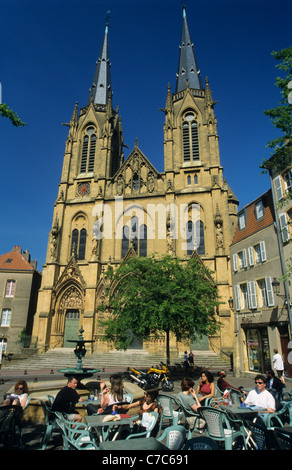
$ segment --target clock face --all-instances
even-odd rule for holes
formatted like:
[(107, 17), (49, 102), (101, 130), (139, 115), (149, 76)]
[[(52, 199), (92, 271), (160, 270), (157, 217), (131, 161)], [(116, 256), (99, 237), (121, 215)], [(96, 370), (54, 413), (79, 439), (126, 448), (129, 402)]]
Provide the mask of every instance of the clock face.
[(90, 183), (80, 183), (78, 186), (78, 194), (82, 196), (89, 194), (90, 190)]

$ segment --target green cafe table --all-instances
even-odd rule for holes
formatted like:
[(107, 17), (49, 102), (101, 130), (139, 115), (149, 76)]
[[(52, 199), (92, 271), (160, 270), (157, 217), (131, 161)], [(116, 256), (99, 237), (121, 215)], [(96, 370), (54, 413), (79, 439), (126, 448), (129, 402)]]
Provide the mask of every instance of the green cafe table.
[(122, 418), (118, 420), (108, 421), (104, 421), (105, 418), (110, 415), (97, 414), (97, 415), (84, 416), (84, 420), (86, 424), (87, 424), (89, 428), (96, 430), (100, 442), (108, 440), (111, 434), (110, 431), (115, 430), (116, 432), (112, 440), (116, 440), (124, 427), (128, 426), (138, 419), (139, 415), (130, 416), (126, 418)]
[(163, 451), (170, 450), (166, 446), (153, 437), (146, 438), (133, 438), (126, 440), (121, 440), (101, 442), (99, 443), (100, 450), (113, 451), (132, 451), (141, 450), (145, 451), (154, 450)]

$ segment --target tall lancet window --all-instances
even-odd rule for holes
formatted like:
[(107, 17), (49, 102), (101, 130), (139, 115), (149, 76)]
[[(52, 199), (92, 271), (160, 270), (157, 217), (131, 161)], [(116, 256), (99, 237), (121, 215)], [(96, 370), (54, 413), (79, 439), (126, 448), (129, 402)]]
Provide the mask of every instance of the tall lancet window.
[(191, 111), (185, 114), (182, 125), (182, 130), (183, 152), (184, 162), (191, 162), (199, 160), (199, 144), (198, 129), (198, 125), (195, 116)]
[(147, 256), (147, 226), (143, 224), (139, 226), (139, 221), (138, 217), (134, 216), (131, 220), (129, 224), (123, 227), (122, 250), (122, 258), (124, 258), (129, 248), (131, 242), (133, 248), (138, 256), (142, 257)]
[(95, 129), (93, 126), (89, 126), (86, 130), (86, 132), (83, 139), (81, 155), (81, 160), (80, 173), (86, 173), (94, 171), (94, 166), (96, 146), (96, 142), (97, 138), (96, 139)]

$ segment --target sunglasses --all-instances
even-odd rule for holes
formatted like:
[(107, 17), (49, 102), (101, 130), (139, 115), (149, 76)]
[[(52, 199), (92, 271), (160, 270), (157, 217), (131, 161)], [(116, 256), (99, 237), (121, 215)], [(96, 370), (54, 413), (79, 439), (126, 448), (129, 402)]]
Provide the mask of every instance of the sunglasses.
[(256, 384), (263, 384), (265, 382), (259, 381), (255, 381)]

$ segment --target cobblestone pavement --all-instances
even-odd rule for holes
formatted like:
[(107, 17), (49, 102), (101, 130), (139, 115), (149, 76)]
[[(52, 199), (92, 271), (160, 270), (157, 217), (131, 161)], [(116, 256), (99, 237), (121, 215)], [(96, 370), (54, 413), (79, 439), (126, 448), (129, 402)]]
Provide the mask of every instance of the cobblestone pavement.
[[(42, 370), (28, 371), (25, 376), (22, 371), (5, 371), (5, 368), (0, 371), (0, 403), (8, 389), (14, 385), (18, 379), (23, 378), (28, 382), (46, 380), (55, 380), (63, 378), (62, 374), (55, 374), (51, 375), (49, 370)], [(22, 430), (23, 438), (23, 443), (22, 450), (40, 450), (42, 437), (46, 426), (39, 424), (36, 425), (24, 425)], [(177, 395), (181, 390), (181, 381), (184, 376), (192, 376), (197, 385), (200, 374), (200, 371), (185, 371), (181, 370), (171, 374), (174, 381), (174, 389), (170, 394)], [(254, 376), (244, 377), (234, 377), (230, 371), (227, 376), (227, 381), (232, 385), (236, 387), (242, 386), (247, 389), (254, 388)], [(59, 433), (54, 433), (46, 450), (62, 450), (62, 440)], [(97, 375), (102, 379), (108, 379), (112, 373), (120, 372), (127, 376), (126, 369), (111, 367)], [(286, 379), (286, 391), (292, 390), (292, 379)], [(6, 450), (6, 447), (0, 441), (0, 450)], [(218, 371), (212, 371), (216, 377)], [(18, 444), (13, 449), (19, 449)]]

